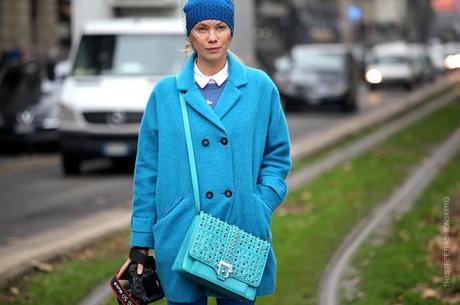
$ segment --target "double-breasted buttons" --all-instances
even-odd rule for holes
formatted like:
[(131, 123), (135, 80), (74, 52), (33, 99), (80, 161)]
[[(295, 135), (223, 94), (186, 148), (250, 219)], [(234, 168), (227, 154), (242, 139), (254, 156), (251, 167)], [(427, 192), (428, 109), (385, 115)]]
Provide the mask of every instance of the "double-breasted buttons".
[(202, 141), (202, 145), (206, 147), (207, 146), (209, 145), (209, 140), (207, 139), (203, 139)]
[(206, 193), (206, 197), (209, 199), (213, 198), (213, 193), (209, 191), (209, 192)]
[(228, 144), (228, 139), (225, 137), (221, 138), (221, 142), (220, 140), (221, 144), (226, 145)]
[(224, 193), (226, 197), (231, 197), (232, 195), (232, 191), (228, 190), (227, 189)]

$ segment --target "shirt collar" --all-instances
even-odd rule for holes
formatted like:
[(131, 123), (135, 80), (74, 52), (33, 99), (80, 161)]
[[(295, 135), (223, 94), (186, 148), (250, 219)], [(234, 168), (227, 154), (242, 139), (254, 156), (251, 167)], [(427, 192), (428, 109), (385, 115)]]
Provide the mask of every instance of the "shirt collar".
[(199, 69), (197, 65), (195, 59), (194, 68), (194, 78), (195, 80), (198, 84), (200, 88), (204, 88), (209, 82), (214, 82), (219, 86), (220, 86), (227, 80), (228, 76), (228, 60), (227, 60), (225, 65), (220, 71), (215, 74), (211, 76), (207, 76), (202, 73)]

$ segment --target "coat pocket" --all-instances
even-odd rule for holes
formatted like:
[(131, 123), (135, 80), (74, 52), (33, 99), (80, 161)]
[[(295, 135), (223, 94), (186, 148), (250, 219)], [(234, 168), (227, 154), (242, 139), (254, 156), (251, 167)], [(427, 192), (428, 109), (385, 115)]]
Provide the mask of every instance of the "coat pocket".
[(269, 205), (264, 202), (256, 193), (252, 193), (253, 201), (253, 205), (254, 203), (253, 209), (258, 212), (261, 217), (260, 221), (256, 221), (253, 223), (257, 224), (258, 229), (259, 233), (259, 236), (267, 240), (271, 241), (271, 223), (273, 212)]
[(261, 198), (255, 193), (252, 193), (253, 198), (264, 208), (267, 215), (271, 218), (273, 213), (273, 211), (271, 207)]
[(184, 196), (177, 200), (166, 209), (165, 212), (161, 213), (161, 215), (158, 215), (158, 218), (157, 223), (162, 221), (164, 219), (168, 217), (179, 205), (180, 204), (183, 202), (186, 197)]

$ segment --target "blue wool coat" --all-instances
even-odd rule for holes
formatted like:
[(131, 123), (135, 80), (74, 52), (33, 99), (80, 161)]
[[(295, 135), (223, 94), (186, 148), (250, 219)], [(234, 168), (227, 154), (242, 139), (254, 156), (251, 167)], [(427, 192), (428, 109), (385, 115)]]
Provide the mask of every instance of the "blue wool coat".
[[(288, 194), (285, 179), (291, 169), (290, 142), (286, 120), (280, 104), (279, 94), (273, 82), (264, 72), (243, 65), (228, 53), (229, 71), (228, 82), (215, 108), (209, 107), (196, 86), (194, 79), (194, 62), (196, 55), (190, 57), (176, 80), (174, 76), (164, 78), (156, 85), (150, 97), (141, 123), (134, 177), (134, 193), (131, 226), (131, 245), (155, 249), (157, 269), (167, 299), (176, 302), (192, 302), (204, 295), (212, 295), (211, 291), (191, 281), (179, 273), (171, 270), (176, 255), (196, 212), (178, 90), (183, 91), (188, 110), (199, 182), (201, 207), (204, 211), (238, 226), (242, 229), (261, 238), (271, 240), (271, 221), (272, 213)], [(257, 295), (272, 294), (275, 288), (276, 260), (272, 248)]]

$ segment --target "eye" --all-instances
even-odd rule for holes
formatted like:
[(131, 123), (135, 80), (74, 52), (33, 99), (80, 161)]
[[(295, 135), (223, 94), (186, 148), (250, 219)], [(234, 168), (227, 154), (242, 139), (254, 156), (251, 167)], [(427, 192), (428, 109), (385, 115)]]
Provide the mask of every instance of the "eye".
[(221, 32), (226, 30), (227, 28), (227, 26), (223, 25), (219, 25), (217, 28), (218, 31), (222, 31)]

